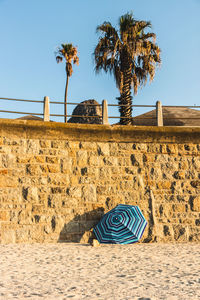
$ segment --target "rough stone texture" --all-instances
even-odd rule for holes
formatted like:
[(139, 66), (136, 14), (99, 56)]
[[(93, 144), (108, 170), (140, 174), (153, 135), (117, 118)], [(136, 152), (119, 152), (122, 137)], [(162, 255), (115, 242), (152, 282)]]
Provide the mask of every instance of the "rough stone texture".
[(0, 120), (0, 243), (49, 242), (80, 242), (85, 243), (94, 238), (92, 229), (100, 219), (102, 215), (120, 203), (135, 205), (139, 205), (148, 222), (143, 238), (143, 242), (200, 242), (200, 128), (182, 128), (170, 127), (166, 128), (148, 127), (89, 125), (67, 124), (33, 121)]
[[(89, 99), (91, 100), (86, 100), (77, 105), (73, 111), (72, 115), (74, 115), (68, 121), (68, 123), (73, 123), (92, 124), (102, 124), (102, 108), (100, 104), (95, 100), (93, 99)], [(79, 116), (81, 117), (76, 117)]]

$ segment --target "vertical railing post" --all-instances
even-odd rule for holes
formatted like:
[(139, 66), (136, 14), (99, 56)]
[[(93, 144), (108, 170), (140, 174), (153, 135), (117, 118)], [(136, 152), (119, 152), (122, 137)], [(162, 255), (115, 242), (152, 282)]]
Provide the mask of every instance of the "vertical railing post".
[(163, 126), (163, 116), (162, 107), (162, 103), (159, 101), (157, 101), (156, 104), (156, 114), (157, 126)]
[(43, 120), (46, 121), (50, 121), (50, 115), (49, 117), (50, 112), (49, 105), (49, 97), (45, 96), (44, 98), (43, 113)]
[(102, 124), (107, 125), (109, 125), (108, 118), (108, 109), (107, 100), (103, 100), (102, 103)]

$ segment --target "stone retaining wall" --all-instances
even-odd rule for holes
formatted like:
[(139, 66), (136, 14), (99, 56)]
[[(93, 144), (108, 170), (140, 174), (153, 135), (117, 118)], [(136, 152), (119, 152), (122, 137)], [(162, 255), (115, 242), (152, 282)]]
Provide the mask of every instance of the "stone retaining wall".
[(30, 121), (0, 120), (0, 243), (64, 242), (64, 241), (87, 242), (92, 235), (91, 230), (101, 217), (105, 213), (119, 203), (139, 205), (148, 222), (143, 238), (143, 242), (171, 242), (200, 241), (200, 128), (114, 126), (66, 124), (46, 122)]

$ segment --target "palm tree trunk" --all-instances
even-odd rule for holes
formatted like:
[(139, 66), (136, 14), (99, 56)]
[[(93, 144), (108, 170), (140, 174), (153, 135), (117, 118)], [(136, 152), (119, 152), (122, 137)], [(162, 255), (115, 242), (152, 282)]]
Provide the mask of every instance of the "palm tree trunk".
[(131, 125), (132, 123), (132, 105), (131, 86), (131, 68), (125, 64), (123, 70), (123, 85), (121, 94), (119, 98), (118, 99), (119, 104), (120, 120), (120, 124), (123, 125)]
[(69, 77), (67, 73), (66, 84), (65, 91), (64, 106), (64, 116), (65, 114), (64, 118), (64, 122), (67, 123), (67, 98), (68, 84)]

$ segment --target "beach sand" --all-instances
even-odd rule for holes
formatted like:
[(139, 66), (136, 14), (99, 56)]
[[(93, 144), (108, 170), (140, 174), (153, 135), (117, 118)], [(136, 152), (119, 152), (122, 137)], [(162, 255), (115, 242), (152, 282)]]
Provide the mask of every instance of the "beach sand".
[(71, 299), (89, 299), (93, 300), (110, 299), (138, 299), (142, 300), (153, 299), (168, 299), (172, 300), (179, 299), (183, 300), (188, 299), (200, 299), (200, 244), (143, 244), (121, 245), (102, 245), (99, 247), (92, 247), (88, 245), (74, 244), (12, 244), (10, 245), (0, 245), (0, 300), (19, 299), (52, 299), (56, 300)]

